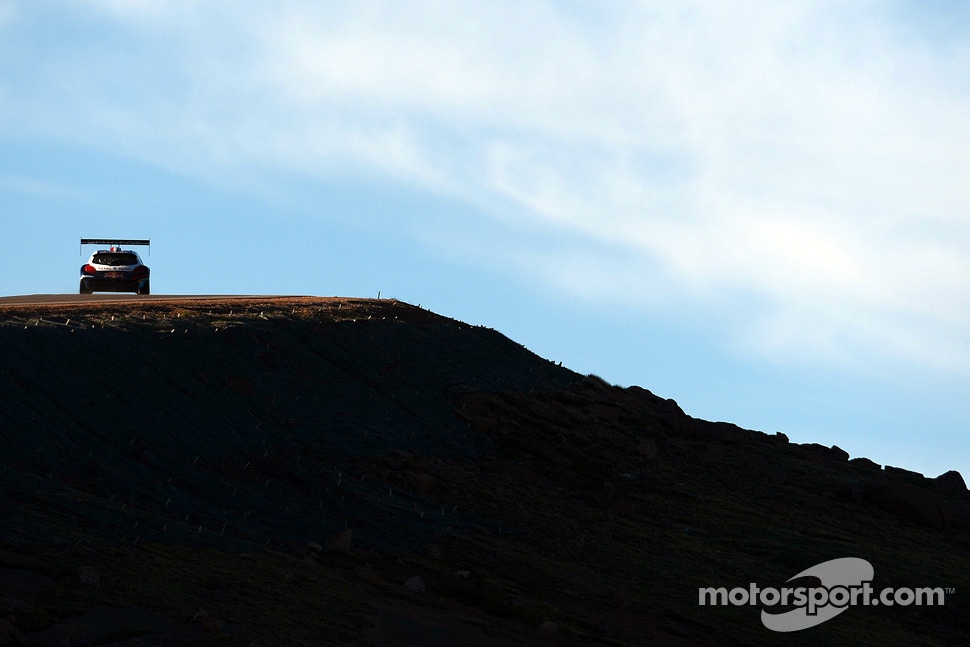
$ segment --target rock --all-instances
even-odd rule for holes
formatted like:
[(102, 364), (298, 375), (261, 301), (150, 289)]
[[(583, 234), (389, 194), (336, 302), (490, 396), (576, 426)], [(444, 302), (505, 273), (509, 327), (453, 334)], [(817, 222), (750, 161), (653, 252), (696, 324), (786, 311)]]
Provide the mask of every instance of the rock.
[(582, 379), (579, 386), (585, 389), (597, 392), (608, 391), (613, 387), (600, 377), (594, 374), (589, 374)]
[(539, 627), (542, 631), (547, 633), (554, 634), (558, 633), (558, 627), (557, 623), (550, 621), (546, 621), (541, 623)]
[(456, 465), (450, 465), (442, 468), (438, 477), (450, 484), (455, 484), (460, 485), (465, 484), (468, 480), (468, 472), (460, 466)]
[(348, 528), (339, 532), (330, 538), (327, 545), (327, 550), (334, 551), (348, 551), (352, 549), (353, 530)]
[(98, 572), (95, 568), (88, 566), (82, 566), (77, 569), (77, 574), (80, 581), (85, 584), (96, 586), (100, 586), (100, 577)]
[(612, 424), (618, 424), (620, 409), (615, 405), (605, 403), (595, 402), (586, 406), (586, 412), (590, 415), (595, 417), (604, 422)]
[(618, 514), (624, 517), (630, 517), (634, 515), (637, 510), (637, 506), (633, 500), (627, 497), (619, 497), (615, 503), (615, 509)]
[(710, 422), (698, 420), (693, 420), (690, 426), (694, 428), (694, 433), (700, 432), (702, 435), (700, 439), (703, 439), (703, 435), (708, 435), (721, 442), (727, 445), (743, 444), (749, 441), (752, 437), (752, 432), (743, 429), (736, 424), (725, 422)]
[(650, 461), (654, 460), (658, 454), (658, 449), (656, 441), (652, 439), (644, 439), (637, 447), (637, 451), (645, 460)]
[(830, 448), (831, 454), (834, 458), (840, 461), (849, 461), (849, 453), (846, 451), (835, 445)]
[(683, 451), (689, 451), (691, 447), (690, 441), (685, 438), (677, 437), (672, 437), (667, 441), (667, 445)]
[(390, 584), (372, 569), (367, 567), (358, 567), (354, 569), (355, 574), (362, 580), (379, 588), (387, 588)]
[(375, 461), (380, 466), (393, 470), (397, 470), (401, 469), (404, 463), (399, 457), (391, 455), (384, 455), (376, 458)]
[(851, 464), (856, 465), (865, 469), (877, 471), (882, 471), (882, 466), (869, 459), (864, 457), (857, 457), (859, 458), (854, 458), (849, 461)]
[(25, 646), (31, 644), (24, 634), (20, 632), (13, 622), (7, 619), (0, 617), (0, 645), (5, 646), (9, 645), (16, 646)]
[(807, 443), (799, 445), (806, 454), (810, 457), (815, 457), (842, 462), (849, 460), (849, 453), (836, 446), (827, 447), (817, 443)]
[(214, 634), (222, 633), (224, 621), (217, 619), (204, 609), (200, 609), (193, 618), (193, 622), (201, 621), (205, 633)]
[(884, 469), (886, 473), (900, 476), (905, 478), (912, 482), (921, 482), (925, 477), (921, 473), (894, 466), (886, 465)]
[(568, 468), (572, 466), (572, 461), (561, 453), (549, 447), (541, 447), (541, 453), (544, 458), (560, 468)]
[(861, 489), (861, 498), (863, 502), (877, 507), (885, 511), (902, 517), (915, 524), (937, 530), (944, 530), (952, 526), (953, 512), (951, 507), (926, 490), (910, 483), (885, 483), (871, 482), (863, 485)]
[(790, 475), (787, 471), (780, 469), (771, 469), (765, 478), (767, 482), (776, 487), (780, 487), (788, 484)]
[(436, 487), (438, 482), (436, 478), (429, 474), (421, 472), (407, 472), (407, 478), (408, 482), (412, 489), (417, 492), (423, 494), (427, 494), (433, 491)]
[(426, 586), (424, 580), (419, 576), (413, 576), (404, 581), (403, 589), (405, 592), (417, 594), (426, 594)]
[(726, 452), (725, 447), (727, 446), (722, 442), (712, 441), (710, 442), (705, 442), (703, 448), (703, 452), (700, 458), (709, 463), (716, 465), (722, 464), (725, 460)]
[(963, 494), (967, 493), (967, 486), (961, 474), (957, 471), (951, 470), (929, 481), (941, 491), (950, 494)]

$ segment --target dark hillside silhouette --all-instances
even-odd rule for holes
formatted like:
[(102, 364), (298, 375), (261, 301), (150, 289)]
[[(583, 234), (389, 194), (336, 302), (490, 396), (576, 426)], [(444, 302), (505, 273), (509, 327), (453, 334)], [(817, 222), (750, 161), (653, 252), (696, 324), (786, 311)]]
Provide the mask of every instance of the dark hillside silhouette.
[[(956, 471), (933, 478), (848, 455), (837, 447), (792, 444), (785, 437), (692, 418), (674, 402), (637, 387), (623, 389), (555, 365), (490, 328), (465, 324), (392, 299), (234, 299), (5, 307), (0, 317), (0, 645), (534, 645), (959, 644), (970, 630), (970, 493)], [(759, 607), (698, 606), (699, 587), (777, 586), (814, 564), (847, 555), (867, 559), (875, 568), (873, 587), (948, 587), (944, 607), (856, 607), (820, 626), (787, 635), (762, 627)]]

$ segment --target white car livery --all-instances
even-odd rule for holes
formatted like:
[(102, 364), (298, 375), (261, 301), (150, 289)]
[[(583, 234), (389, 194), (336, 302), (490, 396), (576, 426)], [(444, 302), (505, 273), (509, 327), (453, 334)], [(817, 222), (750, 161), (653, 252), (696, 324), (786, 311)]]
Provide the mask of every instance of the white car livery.
[(81, 245), (89, 244), (110, 245), (108, 249), (100, 249), (92, 254), (80, 271), (80, 294), (90, 294), (94, 292), (134, 292), (138, 294), (150, 294), (150, 269), (142, 261), (137, 253), (128, 249), (122, 249), (122, 245), (150, 245), (150, 240), (86, 239), (81, 238)]

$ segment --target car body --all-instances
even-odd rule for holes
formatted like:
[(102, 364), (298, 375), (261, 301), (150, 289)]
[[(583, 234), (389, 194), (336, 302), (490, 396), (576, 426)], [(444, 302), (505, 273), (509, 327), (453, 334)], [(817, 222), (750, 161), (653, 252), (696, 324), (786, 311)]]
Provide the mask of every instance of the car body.
[(150, 268), (143, 263), (137, 252), (113, 246), (108, 249), (104, 249), (94, 252), (80, 269), (80, 294), (90, 294), (94, 292), (134, 292), (138, 294), (150, 294)]

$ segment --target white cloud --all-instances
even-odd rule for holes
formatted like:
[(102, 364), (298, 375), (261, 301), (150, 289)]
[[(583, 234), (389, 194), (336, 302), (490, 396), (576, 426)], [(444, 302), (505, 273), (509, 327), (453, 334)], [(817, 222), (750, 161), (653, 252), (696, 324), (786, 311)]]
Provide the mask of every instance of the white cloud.
[(72, 115), (39, 112), (47, 127), (114, 146), (187, 172), (211, 175), (274, 165), (306, 173), (383, 175), (468, 201), (510, 227), (569, 238), (569, 246), (518, 256), (524, 270), (586, 298), (633, 298), (650, 308), (699, 309), (718, 318), (735, 343), (774, 358), (869, 363), (880, 354), (965, 371), (970, 300), (964, 277), (970, 275), (970, 119), (970, 49), (952, 43), (944, 49), (904, 28), (882, 3), (776, 2), (617, 2), (586, 10), (583, 5), (538, 0), (510, 2), (287, 2), (243, 11), (237, 3), (92, 0), (75, 6), (96, 7), (144, 39), (106, 74), (96, 67), (121, 54), (96, 48), (54, 54), (34, 87), (36, 105), (65, 105)]

